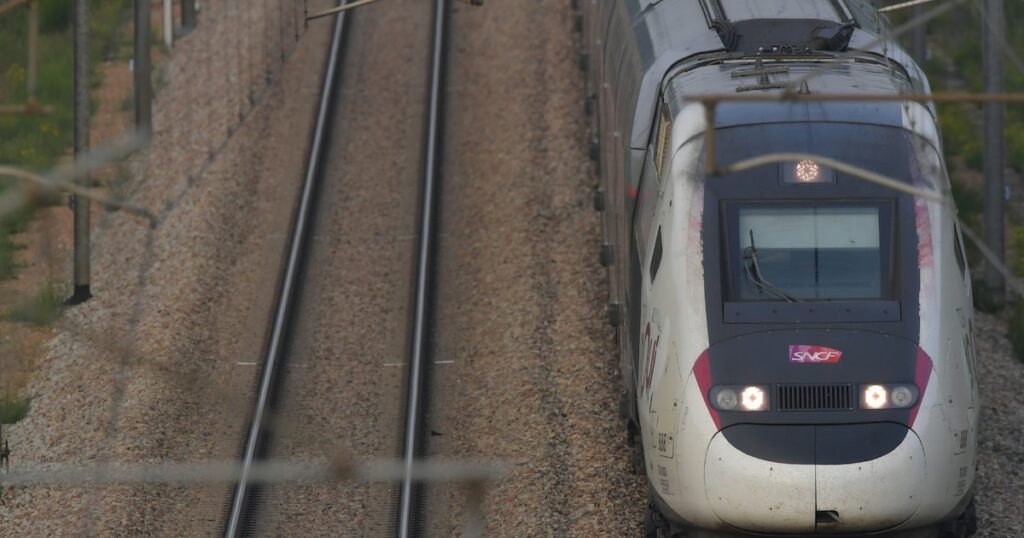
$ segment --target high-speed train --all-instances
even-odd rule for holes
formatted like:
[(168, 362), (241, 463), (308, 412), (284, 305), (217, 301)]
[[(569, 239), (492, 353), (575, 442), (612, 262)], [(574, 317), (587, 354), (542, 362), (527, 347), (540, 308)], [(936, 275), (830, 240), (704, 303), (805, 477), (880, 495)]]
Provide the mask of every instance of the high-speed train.
[[(618, 330), (625, 394), (622, 407), (638, 467), (646, 474), (650, 497), (646, 526), (647, 536), (810, 535), (971, 536), (976, 528), (974, 496), (979, 400), (975, 369), (970, 278), (954, 208), (919, 193), (950, 193), (933, 104), (922, 102), (849, 99), (850, 95), (929, 94), (925, 74), (887, 34), (888, 23), (867, 0), (582, 0), (583, 57), (601, 178), (594, 205), (604, 210), (602, 260), (608, 268), (611, 320)], [(769, 96), (783, 94), (846, 95), (845, 101), (720, 100), (711, 116), (704, 109), (707, 96)], [(894, 179), (917, 193), (865, 180), (858, 169)], [(761, 166), (730, 172), (729, 164), (769, 155)], [(811, 157), (772, 160), (780, 152)]]

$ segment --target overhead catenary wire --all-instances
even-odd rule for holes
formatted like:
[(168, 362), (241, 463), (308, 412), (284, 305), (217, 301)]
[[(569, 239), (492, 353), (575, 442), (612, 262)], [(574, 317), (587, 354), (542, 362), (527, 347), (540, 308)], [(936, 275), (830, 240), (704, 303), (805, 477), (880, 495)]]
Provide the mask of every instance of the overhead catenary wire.
[[(306, 19), (307, 21), (324, 17), (357, 8), (379, 1), (380, 0), (360, 0), (348, 4), (330, 9), (311, 15), (306, 14)], [(483, 0), (457, 0), (470, 5), (477, 6), (483, 5)]]
[(909, 0), (901, 3), (883, 7), (879, 8), (878, 12), (884, 13), (888, 12), (892, 12), (906, 8), (920, 5), (932, 2), (933, 0)]

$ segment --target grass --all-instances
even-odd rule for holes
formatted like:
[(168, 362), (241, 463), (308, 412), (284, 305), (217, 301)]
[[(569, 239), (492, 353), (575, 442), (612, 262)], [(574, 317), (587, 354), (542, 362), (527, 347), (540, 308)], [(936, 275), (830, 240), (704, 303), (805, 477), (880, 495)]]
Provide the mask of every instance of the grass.
[[(53, 166), (70, 152), (73, 133), (73, 68), (70, 0), (42, 0), (40, 8), (41, 33), (39, 42), (38, 101), (55, 109), (52, 114), (30, 115), (0, 115), (0, 163), (41, 171)], [(27, 7), (22, 7), (0, 18), (0, 104), (19, 104), (27, 101)], [(117, 53), (123, 40), (118, 30), (130, 12), (129, 0), (106, 0), (93, 3), (90, 22), (91, 58), (93, 66)], [(12, 240), (10, 236), (23, 230), (33, 215), (30, 210), (0, 219), (0, 279), (12, 278), (18, 268), (13, 255), (23, 247)], [(18, 186), (8, 181), (0, 181), (0, 193)], [(94, 86), (100, 82), (95, 74), (91, 80)]]
[(46, 326), (56, 320), (61, 314), (63, 307), (63, 301), (66, 296), (63, 287), (57, 283), (51, 273), (42, 288), (35, 297), (16, 305), (10, 309), (6, 316), (7, 321), (19, 323), (25, 323), (38, 326)]
[(10, 396), (5, 392), (2, 398), (0, 398), (0, 423), (5, 424), (13, 424), (21, 420), (28, 414), (31, 404), (31, 397)]
[(12, 236), (24, 231), (32, 213), (32, 209), (26, 209), (8, 217), (0, 219), (0, 280), (12, 278), (19, 267), (16, 257), (17, 252), (24, 249), (24, 245), (14, 242)]

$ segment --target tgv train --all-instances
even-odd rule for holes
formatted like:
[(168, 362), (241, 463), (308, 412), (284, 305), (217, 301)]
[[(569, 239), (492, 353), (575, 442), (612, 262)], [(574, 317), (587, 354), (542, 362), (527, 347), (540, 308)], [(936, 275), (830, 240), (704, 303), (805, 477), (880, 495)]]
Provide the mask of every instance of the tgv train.
[[(612, 321), (618, 328), (625, 395), (622, 410), (651, 494), (645, 530), (648, 536), (808, 535), (970, 536), (976, 529), (974, 494), (979, 402), (975, 371), (970, 280), (961, 235), (950, 206), (864, 180), (836, 161), (896, 179), (913, 188), (943, 194), (950, 192), (933, 105), (903, 101), (721, 101), (709, 116), (699, 96), (773, 95), (786, 91), (809, 95), (927, 94), (930, 90), (923, 72), (897, 44), (884, 38), (887, 23), (867, 0), (582, 0), (583, 56), (601, 177), (594, 204), (604, 210), (602, 260), (608, 268)], [(708, 174), (709, 145), (719, 168), (762, 154), (794, 153), (822, 157), (775, 161), (736, 173)]]

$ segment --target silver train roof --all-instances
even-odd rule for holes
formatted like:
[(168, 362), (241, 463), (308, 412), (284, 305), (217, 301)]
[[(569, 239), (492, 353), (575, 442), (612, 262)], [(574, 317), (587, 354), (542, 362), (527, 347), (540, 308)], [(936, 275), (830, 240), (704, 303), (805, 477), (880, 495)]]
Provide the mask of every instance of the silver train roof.
[[(618, 56), (620, 66), (617, 84), (626, 85), (635, 97), (619, 103), (621, 116), (635, 118), (629, 138), (631, 147), (639, 149), (647, 145), (660, 85), (664, 80), (670, 105), (678, 110), (684, 107), (686, 95), (733, 93), (752, 80), (731, 76), (737, 68), (749, 68), (755, 57), (762, 56), (769, 62), (773, 55), (753, 52), (758, 46), (755, 33), (780, 28), (775, 34), (785, 31), (785, 23), (795, 21), (818, 21), (853, 27), (845, 50), (798, 58), (786, 54), (774, 56), (788, 58), (788, 72), (770, 76), (773, 83), (800, 77), (821, 61), (844, 62), (809, 82), (808, 90), (822, 93), (924, 93), (930, 90), (924, 74), (908, 54), (893, 41), (881, 38), (887, 23), (867, 0), (623, 0), (610, 3), (608, 16), (628, 24), (611, 25), (632, 30), (626, 35), (608, 34), (605, 46), (609, 56)], [(899, 107), (883, 103), (868, 104), (832, 102), (826, 105), (766, 103), (723, 107), (716, 123), (722, 125), (775, 121), (858, 121), (864, 123), (900, 125)], [(714, 23), (717, 17), (725, 19), (736, 29), (730, 34)], [(636, 110), (628, 110), (631, 101)]]

